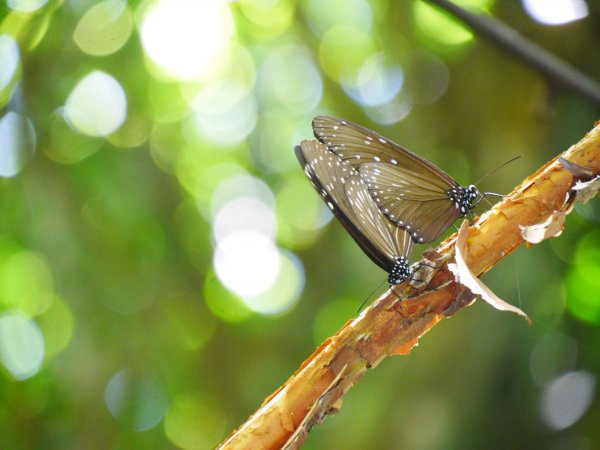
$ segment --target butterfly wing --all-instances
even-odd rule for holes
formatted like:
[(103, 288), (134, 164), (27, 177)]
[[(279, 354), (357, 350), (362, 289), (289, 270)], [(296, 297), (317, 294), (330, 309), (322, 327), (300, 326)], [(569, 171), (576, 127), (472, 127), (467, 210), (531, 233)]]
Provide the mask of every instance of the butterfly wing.
[(343, 161), (322, 144), (316, 141), (303, 141), (300, 146), (295, 147), (296, 155), (306, 174), (315, 188), (321, 195), (336, 217), (371, 260), (388, 272), (397, 256), (408, 256), (412, 248), (412, 242), (409, 235), (405, 231), (394, 224), (382, 214), (368, 191), (367, 185), (362, 178), (351, 165)]
[(313, 121), (313, 130), (318, 140), (325, 144), (328, 148), (353, 166), (367, 182), (371, 195), (375, 198), (380, 209), (396, 224), (409, 230), (415, 241), (421, 243), (430, 242), (438, 238), (461, 214), (449, 198), (448, 190), (459, 186), (450, 176), (434, 165), (374, 132), (348, 121), (326, 116), (318, 116)]
[(383, 213), (391, 220), (408, 231), (416, 242), (421, 243), (430, 242), (438, 238), (461, 214), (455, 203), (449, 199), (448, 195), (442, 197), (438, 190), (425, 183), (420, 181), (420, 177), (400, 167), (382, 163), (366, 163), (361, 166), (360, 173), (367, 184), (370, 193)]
[(398, 226), (387, 218), (381, 211), (370, 194), (364, 181), (358, 173), (349, 177), (345, 185), (345, 191), (349, 202), (354, 213), (355, 219), (366, 236), (373, 245), (381, 249), (390, 261), (394, 261), (398, 255), (408, 257), (412, 249), (413, 241), (410, 234), (404, 229)]
[(430, 184), (444, 194), (449, 187), (456, 185), (455, 180), (438, 167), (377, 133), (352, 122), (329, 116), (316, 116), (311, 123), (316, 138), (343, 159), (351, 163), (353, 167), (358, 168), (364, 163), (373, 162), (381, 162), (405, 168), (419, 178)]

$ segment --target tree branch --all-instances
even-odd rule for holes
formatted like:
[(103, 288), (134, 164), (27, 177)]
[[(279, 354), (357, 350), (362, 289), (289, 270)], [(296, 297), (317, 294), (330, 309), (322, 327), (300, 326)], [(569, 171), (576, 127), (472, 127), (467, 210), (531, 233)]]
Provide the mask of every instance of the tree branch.
[[(446, 265), (453, 260), (455, 234), (435, 249), (425, 253), (426, 260), (435, 263), (438, 268), (422, 266), (418, 276), (428, 280), (427, 286), (417, 282), (402, 284), (387, 292), (358, 317), (348, 323), (335, 335), (327, 340), (307, 359), (290, 379), (266, 400), (258, 411), (244, 424), (221, 444), (220, 449), (291, 449), (300, 447), (312, 427), (340, 408), (342, 397), (360, 379), (367, 369), (375, 367), (387, 355), (408, 354), (420, 337), (441, 320), (473, 302), (474, 296), (470, 291), (457, 283)], [(500, 203), (475, 221), (469, 230), (467, 263), (472, 272), (479, 276), (489, 270), (501, 259), (507, 256), (523, 243), (519, 225), (532, 225), (542, 222), (564, 205), (566, 194), (574, 183), (573, 176), (555, 158), (528, 178)], [(600, 124), (586, 135), (583, 139), (560, 156), (595, 173), (600, 173)]]
[(496, 19), (475, 14), (468, 11), (447, 0), (426, 0), (429, 2), (445, 10), (460, 20), (481, 36), (486, 38), (515, 57), (521, 60), (535, 69), (552, 82), (577, 93), (587, 100), (600, 107), (600, 87), (596, 81), (582, 73), (553, 54), (523, 37), (516, 31)]

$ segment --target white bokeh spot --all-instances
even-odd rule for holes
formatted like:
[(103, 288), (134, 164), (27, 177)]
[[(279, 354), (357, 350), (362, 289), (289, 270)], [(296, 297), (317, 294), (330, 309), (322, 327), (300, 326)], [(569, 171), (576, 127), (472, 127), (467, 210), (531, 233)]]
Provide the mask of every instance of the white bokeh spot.
[(18, 46), (15, 40), (11, 35), (4, 34), (0, 36), (0, 91), (6, 88), (12, 80), (13, 80), (19, 66), (19, 51)]
[(150, 6), (142, 20), (141, 29), (141, 36), (144, 49), (150, 58), (168, 74), (178, 79), (184, 80), (199, 76), (213, 65), (228, 44), (234, 29), (232, 16), (227, 2), (220, 0), (191, 1), (187, 0), (160, 0)]
[(68, 124), (81, 133), (91, 136), (105, 136), (114, 132), (124, 123), (127, 115), (127, 101), (125, 93), (118, 81), (107, 73), (99, 71), (93, 71), (80, 81), (71, 92), (66, 102), (64, 114)]
[(38, 10), (46, 4), (49, 0), (7, 0), (7, 4), (9, 8), (15, 11), (23, 13), (31, 13)]
[(44, 360), (45, 350), (44, 338), (37, 323), (31, 319), (19, 313), (13, 312), (8, 312), (0, 315), (0, 360), (5, 367), (12, 375), (16, 380), (24, 380), (30, 378), (38, 373)]
[(31, 120), (14, 112), (10, 111), (5, 116), (0, 119), (0, 177), (13, 177), (19, 173), (27, 161), (34, 153), (36, 146), (36, 137), (34, 128)]
[(281, 262), (279, 252), (272, 239), (255, 230), (240, 229), (227, 235), (224, 239), (218, 242), (214, 255), (214, 267), (219, 280), (231, 291), (243, 297), (261, 294), (271, 287), (276, 280), (279, 273)]
[(581, 419), (592, 403), (594, 397), (596, 381), (594, 375), (585, 371), (573, 371), (562, 375), (551, 381), (545, 388), (541, 403), (541, 412), (544, 423), (555, 430), (561, 430), (569, 427)]
[(540, 23), (548, 25), (561, 25), (585, 18), (589, 13), (587, 5), (584, 0), (522, 0), (523, 5), (528, 14), (535, 20)]

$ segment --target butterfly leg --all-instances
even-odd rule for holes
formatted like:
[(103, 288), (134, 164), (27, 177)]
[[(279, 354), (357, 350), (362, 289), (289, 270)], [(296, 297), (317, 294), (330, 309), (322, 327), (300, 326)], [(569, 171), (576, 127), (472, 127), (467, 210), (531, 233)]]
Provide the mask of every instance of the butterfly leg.
[(419, 270), (422, 266), (426, 266), (432, 268), (438, 268), (438, 266), (429, 264), (430, 263), (420, 261), (416, 263), (412, 266), (415, 266), (415, 269), (411, 271), (413, 272), (413, 273)]
[(422, 279), (416, 278), (412, 278), (411, 276), (410, 281), (413, 282), (420, 282), (425, 284), (426, 285), (428, 284), (427, 281), (426, 281)]

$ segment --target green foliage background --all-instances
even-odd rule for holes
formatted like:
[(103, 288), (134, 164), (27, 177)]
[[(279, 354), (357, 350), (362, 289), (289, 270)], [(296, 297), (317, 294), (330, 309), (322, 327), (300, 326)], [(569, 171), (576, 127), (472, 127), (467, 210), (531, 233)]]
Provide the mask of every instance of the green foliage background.
[[(0, 447), (5, 449), (212, 448), (250, 415), (322, 341), (350, 318), (386, 275), (369, 261), (335, 221), (325, 225), (326, 212), (294, 159), (293, 144), (311, 136), (310, 119), (320, 113), (334, 114), (367, 126), (426, 157), (463, 183), (472, 182), (517, 154), (523, 158), (482, 182), (481, 189), (505, 193), (545, 162), (580, 139), (598, 117), (598, 106), (547, 83), (542, 77), (421, 2), (250, 0), (215, 4), (223, 22), (202, 22), (202, 15), (189, 14), (193, 23), (175, 22), (153, 41), (171, 46), (179, 31), (190, 33), (186, 46), (167, 48), (166, 56), (180, 55), (173, 65), (158, 61), (142, 37), (145, 22), (157, 1), (21, 1), (0, 3), (0, 34), (18, 45), (17, 67), (9, 71), (7, 43), (0, 52), (0, 115), (19, 114), (15, 172), (0, 178)], [(484, 278), (498, 295), (528, 312), (534, 324), (478, 303), (434, 328), (408, 357), (388, 358), (345, 397), (342, 411), (311, 432), (305, 448), (504, 449), (508, 448), (589, 449), (600, 447), (600, 404), (594, 389), (600, 369), (600, 208), (594, 200), (571, 215), (562, 237), (515, 253)], [(275, 242), (288, 264), (287, 274), (261, 304), (269, 314), (255, 311), (215, 275), (213, 222), (219, 205), (214, 195), (228, 178), (242, 173), (263, 181), (277, 225)], [(573, 23), (552, 27), (535, 22), (518, 2), (467, 2), (477, 11), (486, 11), (594, 78), (600, 77), (598, 10)], [(95, 70), (110, 76), (124, 89), (128, 118), (118, 129), (96, 135), (70, 119), (66, 106), (79, 82)], [(549, 409), (567, 417), (574, 403), (588, 405), (571, 425), (552, 427), (544, 416), (552, 383), (570, 372), (587, 381), (588, 391), (567, 391), (566, 398)], [(356, 93), (363, 82), (385, 70), (397, 85), (390, 100), (375, 106)], [(7, 165), (8, 137), (0, 130), (0, 166)], [(199, 69), (193, 65), (203, 57), (208, 62)], [(187, 2), (170, 0), (178, 8)]]

